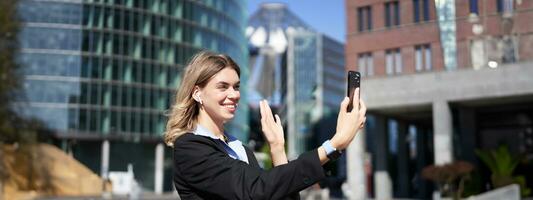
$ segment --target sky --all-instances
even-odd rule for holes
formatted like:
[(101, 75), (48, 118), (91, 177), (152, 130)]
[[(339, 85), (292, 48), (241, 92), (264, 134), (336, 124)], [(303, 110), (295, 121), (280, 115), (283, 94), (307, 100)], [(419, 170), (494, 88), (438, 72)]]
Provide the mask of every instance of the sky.
[(249, 14), (251, 14), (258, 10), (258, 9), (262, 3), (268, 3), (273, 2), (286, 4), (293, 13), (314, 29), (339, 41), (345, 43), (345, 37), (346, 27), (345, 17), (344, 0), (269, 0), (249, 0), (247, 5)]

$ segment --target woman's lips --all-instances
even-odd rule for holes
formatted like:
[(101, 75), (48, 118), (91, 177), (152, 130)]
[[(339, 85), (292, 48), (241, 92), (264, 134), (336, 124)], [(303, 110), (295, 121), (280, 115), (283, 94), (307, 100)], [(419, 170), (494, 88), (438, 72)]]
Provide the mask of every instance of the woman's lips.
[(232, 113), (236, 111), (237, 105), (235, 104), (225, 104), (222, 106), (228, 110), (228, 111), (232, 112)]

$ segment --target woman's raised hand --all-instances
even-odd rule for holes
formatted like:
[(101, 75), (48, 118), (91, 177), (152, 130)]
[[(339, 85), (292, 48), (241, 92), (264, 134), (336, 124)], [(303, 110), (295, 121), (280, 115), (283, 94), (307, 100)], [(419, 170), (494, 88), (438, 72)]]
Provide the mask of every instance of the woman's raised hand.
[(268, 143), (271, 147), (272, 149), (272, 146), (280, 146), (284, 147), (285, 142), (283, 128), (279, 117), (276, 113), (275, 118), (275, 120), (271, 110), (271, 109), (267, 101), (265, 100), (260, 101), (261, 124), (263, 133)]
[(276, 113), (275, 120), (270, 107), (266, 100), (260, 101), (261, 124), (262, 130), (265, 137), (269, 145), (272, 159), (274, 166), (287, 163), (287, 158), (285, 152), (285, 142), (283, 128), (281, 121), (278, 115)]
[(344, 150), (351, 142), (356, 135), (359, 129), (363, 128), (366, 120), (366, 106), (363, 100), (360, 100), (359, 95), (359, 88), (357, 88), (354, 93), (353, 102), (353, 108), (349, 113), (347, 110), (349, 103), (349, 98), (345, 97), (340, 106), (340, 110), (338, 116), (337, 123), (336, 132), (331, 141), (332, 146), (339, 150)]

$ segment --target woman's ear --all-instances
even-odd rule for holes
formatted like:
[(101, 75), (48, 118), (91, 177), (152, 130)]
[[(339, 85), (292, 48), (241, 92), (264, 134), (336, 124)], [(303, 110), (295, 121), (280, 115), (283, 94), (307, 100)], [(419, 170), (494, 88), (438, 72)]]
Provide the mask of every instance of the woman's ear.
[(201, 93), (200, 88), (197, 86), (196, 85), (192, 95), (193, 99), (197, 102), (201, 104), (203, 104), (203, 102), (201, 98), (201, 94), (200, 96)]

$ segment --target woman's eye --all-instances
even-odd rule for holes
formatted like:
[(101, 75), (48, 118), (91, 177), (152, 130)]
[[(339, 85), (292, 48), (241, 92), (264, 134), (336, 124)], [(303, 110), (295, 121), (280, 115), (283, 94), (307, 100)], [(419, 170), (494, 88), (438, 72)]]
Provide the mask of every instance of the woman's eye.
[(224, 85), (221, 85), (217, 86), (217, 89), (227, 89), (228, 87)]

